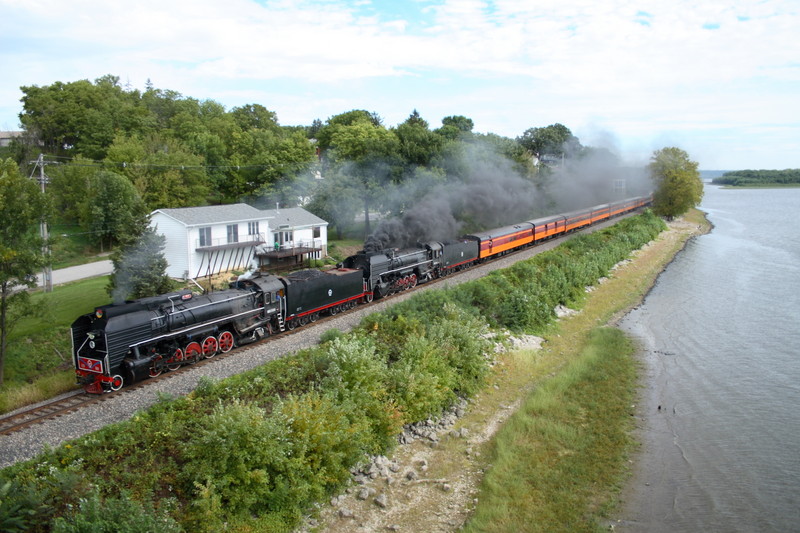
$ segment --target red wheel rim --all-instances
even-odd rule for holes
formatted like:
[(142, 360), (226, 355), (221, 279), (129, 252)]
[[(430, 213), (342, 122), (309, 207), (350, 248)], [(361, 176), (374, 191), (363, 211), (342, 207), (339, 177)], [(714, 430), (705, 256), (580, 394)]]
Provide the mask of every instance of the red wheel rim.
[(180, 367), (184, 359), (184, 353), (182, 349), (178, 348), (174, 351), (172, 356), (167, 361), (167, 368), (170, 370), (175, 370)]
[(119, 375), (114, 375), (110, 384), (111, 391), (117, 391), (121, 389), (124, 383), (123, 378)]
[(219, 336), (218, 341), (220, 351), (224, 353), (229, 352), (233, 348), (234, 344), (234, 339), (233, 334), (227, 331), (223, 331)]
[(185, 359), (191, 362), (193, 362), (202, 355), (202, 348), (200, 344), (196, 342), (193, 342), (186, 346), (185, 353)]
[(216, 337), (210, 336), (203, 340), (202, 346), (202, 350), (203, 356), (209, 358), (215, 356), (217, 352), (218, 347), (218, 343)]

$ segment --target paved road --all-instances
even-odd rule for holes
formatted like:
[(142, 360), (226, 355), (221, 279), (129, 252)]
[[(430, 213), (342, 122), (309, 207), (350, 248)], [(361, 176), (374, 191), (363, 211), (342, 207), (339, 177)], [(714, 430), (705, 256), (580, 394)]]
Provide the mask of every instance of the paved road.
[[(52, 271), (52, 281), (54, 286), (83, 279), (111, 274), (113, 270), (113, 265), (111, 260), (104, 260)], [(40, 272), (37, 277), (37, 283), (39, 287), (43, 286), (42, 275)]]

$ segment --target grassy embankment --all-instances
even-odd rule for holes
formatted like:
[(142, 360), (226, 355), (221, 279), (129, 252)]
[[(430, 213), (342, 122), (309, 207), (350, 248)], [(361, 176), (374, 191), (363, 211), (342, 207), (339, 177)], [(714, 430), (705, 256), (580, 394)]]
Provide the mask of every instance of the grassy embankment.
[[(23, 318), (10, 330), (5, 365), (4, 383), (0, 390), (0, 413), (8, 412), (23, 406), (38, 402), (75, 388), (75, 380), (70, 355), (69, 327), (77, 316), (91, 311), (95, 306), (109, 303), (109, 298), (105, 290), (108, 281), (108, 277), (100, 277), (54, 287), (52, 294), (37, 290), (32, 292), (34, 311)], [(106, 259), (108, 250), (98, 249), (90, 239), (90, 235), (74, 225), (55, 224), (50, 227), (52, 268), (59, 269)]]
[(618, 491), (628, 474), (627, 459), (633, 445), (630, 439), (637, 385), (635, 347), (620, 331), (607, 325), (642, 299), (659, 274), (690, 237), (708, 226), (701, 212), (692, 211), (678, 228), (666, 233), (637, 253), (637, 258), (592, 292), (580, 313), (561, 321), (546, 336), (546, 348), (527, 364), (508, 365), (478, 414), (509, 402), (517, 390), (533, 390), (524, 397), (521, 406), (487, 446), (487, 471), (478, 498), (479, 503), (464, 531), (516, 531), (600, 531), (608, 529), (602, 522), (616, 503)]
[(71, 358), (70, 326), (77, 316), (92, 311), (96, 305), (108, 303), (109, 298), (105, 290), (109, 278), (103, 276), (55, 287), (53, 293), (33, 292), (32, 299), (36, 310), (33, 315), (22, 318), (11, 332), (5, 366), (5, 382), (0, 391), (0, 413), (44, 400), (76, 387)]

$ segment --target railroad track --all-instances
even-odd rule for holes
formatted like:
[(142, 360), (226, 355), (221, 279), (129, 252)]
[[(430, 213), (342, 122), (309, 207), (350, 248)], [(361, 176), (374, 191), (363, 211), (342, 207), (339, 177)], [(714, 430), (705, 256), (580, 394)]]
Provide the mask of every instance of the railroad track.
[(97, 402), (102, 400), (103, 396), (93, 396), (81, 391), (77, 391), (72, 394), (60, 398), (7, 416), (0, 417), (0, 435), (4, 435), (16, 432), (32, 425), (40, 423), (66, 414), (81, 408), (89, 404)]

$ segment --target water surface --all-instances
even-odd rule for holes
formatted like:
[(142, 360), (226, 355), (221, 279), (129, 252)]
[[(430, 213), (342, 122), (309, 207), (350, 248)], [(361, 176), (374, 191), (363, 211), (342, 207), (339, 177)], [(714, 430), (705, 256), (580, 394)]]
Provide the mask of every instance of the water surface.
[(625, 317), (621, 327), (642, 343), (645, 378), (642, 409), (644, 414), (643, 449), (618, 527), (624, 531), (673, 532), (717, 531), (731, 532), (800, 531), (800, 222), (800, 189), (723, 189), (707, 184), (702, 207), (715, 227), (710, 234), (693, 239), (661, 276), (642, 306)]

